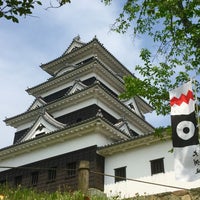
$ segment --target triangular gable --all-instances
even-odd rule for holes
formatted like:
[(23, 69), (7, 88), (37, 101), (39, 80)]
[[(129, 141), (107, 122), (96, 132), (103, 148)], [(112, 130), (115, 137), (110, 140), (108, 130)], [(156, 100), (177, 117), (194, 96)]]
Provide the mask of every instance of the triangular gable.
[(28, 111), (41, 107), (47, 104), (46, 103), (41, 97), (37, 97), (39, 98), (36, 98), (34, 102), (32, 104), (28, 109)]
[(86, 43), (81, 42), (80, 40), (80, 36), (78, 35), (79, 36), (75, 37), (70, 45), (64, 53), (63, 55), (65, 55), (71, 52), (72, 51), (76, 50), (76, 49), (81, 47)]
[(31, 139), (48, 133), (61, 129), (65, 127), (65, 124), (63, 124), (57, 121), (50, 115), (46, 112), (44, 112), (44, 113), (40, 115), (31, 128), (26, 135), (22, 140), (23, 141)]
[(86, 88), (87, 86), (83, 84), (80, 80), (76, 80), (74, 84), (70, 90), (69, 89), (68, 95), (72, 94), (76, 92)]
[(139, 111), (139, 107), (138, 107), (136, 102), (134, 98), (130, 98), (132, 99), (124, 100), (122, 101), (127, 107), (140, 116), (143, 117), (143, 116), (140, 110)]
[(154, 110), (153, 107), (140, 97), (139, 96), (135, 96), (134, 101), (135, 99), (135, 102), (137, 105), (141, 113), (145, 114), (148, 113), (152, 112)]
[(127, 134), (127, 135), (131, 135), (131, 133), (127, 123), (124, 119), (120, 119), (116, 124), (113, 125), (116, 127), (121, 131)]

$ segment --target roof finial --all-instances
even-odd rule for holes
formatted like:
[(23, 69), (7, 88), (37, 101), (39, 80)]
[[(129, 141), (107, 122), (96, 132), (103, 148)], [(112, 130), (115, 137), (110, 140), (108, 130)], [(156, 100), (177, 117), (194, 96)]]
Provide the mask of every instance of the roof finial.
[(80, 41), (80, 35), (78, 34), (74, 39), (74, 40), (79, 41)]

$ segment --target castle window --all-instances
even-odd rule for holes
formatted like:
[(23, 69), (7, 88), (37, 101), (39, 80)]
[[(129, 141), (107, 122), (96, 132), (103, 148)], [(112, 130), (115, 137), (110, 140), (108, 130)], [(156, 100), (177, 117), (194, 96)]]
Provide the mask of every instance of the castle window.
[(76, 174), (76, 162), (70, 162), (72, 163), (67, 163), (67, 177), (74, 177)]
[(15, 186), (18, 186), (22, 184), (22, 176), (16, 176), (15, 179)]
[(115, 173), (115, 183), (118, 182), (126, 180), (126, 167), (122, 167), (114, 169)]
[(151, 175), (157, 174), (160, 173), (164, 173), (164, 158), (160, 158), (160, 159), (151, 160), (150, 162), (151, 166)]
[(42, 132), (37, 134), (36, 133), (35, 137), (39, 137), (40, 136), (45, 135), (45, 132)]
[(56, 177), (56, 167), (52, 167), (52, 168), (48, 170), (48, 182), (50, 182), (55, 181)]
[(32, 179), (31, 183), (33, 186), (37, 185), (38, 182), (39, 172), (35, 171), (37, 172), (33, 172), (31, 175)]

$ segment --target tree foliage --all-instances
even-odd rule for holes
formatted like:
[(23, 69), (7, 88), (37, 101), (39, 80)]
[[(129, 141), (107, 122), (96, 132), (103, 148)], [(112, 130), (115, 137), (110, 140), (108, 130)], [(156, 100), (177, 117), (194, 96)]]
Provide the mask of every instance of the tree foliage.
[[(139, 65), (135, 68), (143, 78), (143, 80), (130, 77), (125, 77), (125, 92), (120, 96), (123, 98), (129, 98), (133, 96), (138, 95), (148, 99), (158, 114), (165, 114), (169, 113), (169, 103), (168, 91), (187, 81), (195, 74), (200, 75), (200, 0), (125, 0), (122, 7), (122, 11), (113, 26), (112, 29), (120, 33), (125, 33), (128, 29), (132, 29), (134, 35), (138, 36), (142, 35), (151, 37), (153, 41), (158, 46), (155, 52), (147, 49), (142, 49), (140, 56), (144, 63), (143, 65)], [(19, 22), (19, 17), (24, 16), (31, 15), (36, 5), (42, 5), (42, 0), (0, 0), (0, 18), (5, 18), (14, 22)], [(55, 0), (50, 3), (50, 7), (60, 7), (67, 3), (70, 3), (70, 0)], [(110, 4), (113, 0), (101, 0), (106, 4)], [(156, 61), (155, 57), (160, 59), (162, 61)], [(199, 87), (199, 83), (197, 80), (197, 91)]]
[[(12, 20), (13, 22), (18, 23), (19, 21), (19, 17), (24, 16), (31, 15), (36, 5), (42, 5), (42, 1), (40, 0), (0, 0), (0, 18), (4, 18), (8, 20)], [(60, 7), (67, 3), (70, 3), (70, 0), (55, 0), (56, 6), (53, 6), (51, 2), (50, 5), (50, 7)]]
[[(139, 95), (147, 98), (157, 111), (157, 114), (165, 114), (169, 113), (169, 103), (168, 91), (189, 80), (191, 76), (198, 75), (200, 74), (200, 0), (126, 0), (121, 13), (114, 24), (112, 29), (120, 33), (125, 33), (128, 29), (132, 29), (134, 36), (141, 36), (141, 35), (150, 37), (157, 46), (156, 52), (155, 50), (142, 49), (140, 56), (144, 63), (144, 65), (136, 66), (136, 69), (144, 79), (142, 81), (131, 77), (125, 77), (125, 93), (120, 96), (123, 98), (129, 98), (136, 95)], [(104, 3), (110, 4), (112, 0), (104, 0)], [(197, 80), (197, 86), (199, 83)]]

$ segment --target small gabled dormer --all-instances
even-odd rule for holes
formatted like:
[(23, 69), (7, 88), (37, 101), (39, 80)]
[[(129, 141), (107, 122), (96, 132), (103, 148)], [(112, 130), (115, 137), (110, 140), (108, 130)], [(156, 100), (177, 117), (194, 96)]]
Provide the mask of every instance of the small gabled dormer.
[(136, 136), (138, 136), (138, 133), (137, 133), (129, 127), (128, 123), (124, 118), (120, 118), (122, 119), (119, 119), (117, 123), (114, 124), (115, 127), (119, 129), (119, 130), (123, 132), (127, 135), (131, 137)]
[(43, 106), (47, 104), (46, 103), (41, 97), (37, 97), (32, 104), (28, 109), (27, 111), (29, 111)]
[(69, 86), (63, 89), (57, 91), (53, 93), (43, 97), (44, 101), (48, 103), (56, 100), (65, 96), (66, 95), (73, 94), (75, 92), (86, 88), (87, 86), (86, 84), (90, 84), (93, 84), (89, 82), (91, 81), (90, 80), (86, 81), (88, 80), (84, 81), (87, 83), (85, 84), (84, 83), (83, 83), (79, 80), (75, 80), (73, 84), (74, 85)]
[(80, 36), (79, 35), (75, 37), (70, 45), (64, 53), (63, 55), (65, 55), (73, 51), (74, 51), (79, 48), (83, 46), (84, 45), (86, 44), (84, 43), (80, 40)]
[(54, 119), (51, 115), (46, 112), (44, 112), (40, 114), (40, 115), (24, 137), (20, 142), (21, 142), (32, 139), (36, 137), (38, 137), (57, 130), (61, 129), (65, 127), (65, 124), (61, 123)]
[(119, 119), (117, 123), (114, 124), (114, 126), (123, 132), (130, 136), (131, 136), (131, 132), (128, 126), (128, 123), (123, 119)]
[(62, 75), (75, 69), (76, 67), (76, 65), (72, 64), (70, 64), (66, 63), (64, 67), (63, 65), (63, 68), (62, 68), (55, 73), (55, 77), (61, 76)]
[(69, 95), (81, 90), (86, 88), (87, 86), (83, 84), (80, 80), (75, 80), (75, 83), (74, 84), (68, 92), (67, 95)]
[(135, 100), (133, 99), (135, 98), (133, 98), (126, 100), (122, 100), (123, 103), (130, 109), (135, 113), (141, 117), (143, 117), (143, 116), (139, 109)]

